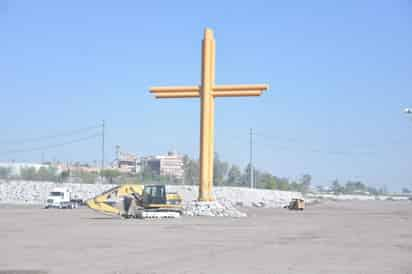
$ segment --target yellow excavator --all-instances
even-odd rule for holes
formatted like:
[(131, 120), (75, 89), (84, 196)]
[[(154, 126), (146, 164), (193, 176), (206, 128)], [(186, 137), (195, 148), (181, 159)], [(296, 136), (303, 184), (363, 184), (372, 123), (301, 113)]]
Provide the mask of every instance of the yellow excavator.
[(123, 184), (108, 190), (93, 198), (86, 201), (86, 205), (90, 208), (98, 212), (111, 215), (118, 215), (127, 218), (174, 218), (182, 216), (182, 197), (177, 193), (166, 193), (166, 185), (151, 185)]
[(303, 211), (305, 207), (305, 203), (304, 199), (299, 198), (295, 198), (291, 200), (291, 201), (287, 207), (288, 209), (293, 210), (299, 210)]

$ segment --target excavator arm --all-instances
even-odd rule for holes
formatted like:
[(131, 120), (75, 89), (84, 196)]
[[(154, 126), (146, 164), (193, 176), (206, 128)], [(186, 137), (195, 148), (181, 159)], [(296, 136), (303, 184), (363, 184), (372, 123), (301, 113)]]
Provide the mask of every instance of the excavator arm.
[(110, 189), (98, 195), (93, 198), (86, 201), (86, 205), (90, 208), (96, 211), (104, 214), (115, 215), (119, 215), (123, 214), (121, 209), (122, 207), (120, 204), (125, 196), (129, 196), (128, 197), (132, 196), (136, 199), (142, 195), (143, 191), (143, 185), (126, 184), (124, 185), (120, 185)]
[(112, 188), (93, 198), (86, 201), (86, 205), (90, 208), (98, 212), (105, 214), (122, 216), (126, 218), (175, 218), (180, 216), (183, 212), (181, 202), (182, 204), (182, 197), (177, 193), (166, 193), (166, 185), (138, 185), (126, 184)]

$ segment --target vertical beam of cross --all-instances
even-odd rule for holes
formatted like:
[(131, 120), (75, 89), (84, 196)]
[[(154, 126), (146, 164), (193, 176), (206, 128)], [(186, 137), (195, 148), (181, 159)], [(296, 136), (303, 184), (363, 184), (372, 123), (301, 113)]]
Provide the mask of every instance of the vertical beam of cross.
[(200, 133), (201, 137), (200, 152), (200, 174), (201, 182), (205, 182), (200, 186), (199, 193), (199, 200), (205, 201), (209, 201), (213, 199), (211, 191), (213, 183), (213, 173), (214, 151), (214, 101), (212, 93), (215, 79), (215, 43), (213, 33), (210, 29), (206, 29), (202, 43), (202, 69), (200, 93), (201, 101), (201, 126)]
[(167, 98), (196, 98), (200, 97), (201, 101), (200, 125), (200, 170), (199, 195), (198, 199), (201, 201), (211, 201), (214, 199), (213, 194), (213, 186), (214, 150), (214, 97), (221, 97), (254, 96), (260, 96), (262, 92), (268, 89), (268, 85), (263, 84), (253, 85), (215, 85), (215, 42), (212, 29), (205, 29), (204, 38), (202, 42), (202, 61), (201, 82), (200, 86), (155, 87), (150, 88), (150, 92), (154, 93), (156, 97), (160, 99)]

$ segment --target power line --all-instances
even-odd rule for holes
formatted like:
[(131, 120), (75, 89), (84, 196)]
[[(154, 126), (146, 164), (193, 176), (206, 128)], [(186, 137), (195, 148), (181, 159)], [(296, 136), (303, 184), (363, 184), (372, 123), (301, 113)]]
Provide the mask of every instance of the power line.
[[(263, 134), (257, 133), (253, 131), (252, 135), (258, 139), (255, 138), (253, 143), (256, 147), (266, 145), (265, 150), (276, 151), (286, 151), (300, 153), (314, 153), (323, 155), (327, 155), (335, 157), (374, 157), (378, 155), (379, 151), (373, 150), (333, 150), (321, 148), (313, 146), (309, 146), (305, 145), (300, 141), (297, 138), (284, 136), (286, 137), (283, 138), (280, 136)], [(250, 142), (250, 132), (249, 135), (249, 141), (245, 138), (241, 138), (237, 136), (230, 137), (230, 143), (233, 144), (235, 143), (243, 146), (246, 142)], [(391, 143), (395, 145), (397, 143)]]
[[(262, 138), (272, 140), (270, 141), (277, 140), (283, 143), (291, 143), (302, 144), (302, 143), (298, 138), (282, 136), (264, 134), (254, 132), (254, 135)], [(359, 148), (374, 149), (382, 146), (382, 144), (378, 144), (368, 143), (369, 144), (361, 143), (355, 143), (350, 145), (355, 148)], [(402, 144), (403, 139), (399, 138), (393, 138), (389, 139), (385, 138), (385, 145), (398, 145)], [(369, 153), (367, 152), (373, 153), (373, 151), (369, 150), (362, 150), (367, 153)]]
[(10, 150), (6, 151), (0, 152), (0, 154), (9, 154), (20, 153), (29, 152), (46, 150), (50, 149), (57, 148), (72, 144), (81, 142), (99, 137), (101, 137), (101, 133), (97, 133), (99, 134), (95, 134), (88, 136), (76, 139), (61, 143), (38, 147), (27, 149)]
[(93, 126), (85, 127), (72, 130), (62, 133), (52, 135), (48, 135), (36, 137), (28, 138), (17, 140), (0, 140), (0, 143), (5, 144), (28, 143), (31, 142), (37, 142), (45, 140), (58, 138), (61, 137), (71, 136), (76, 135), (83, 132), (92, 131), (90, 130), (101, 128), (101, 125), (95, 125)]
[[(315, 147), (306, 147), (308, 148), (302, 150), (312, 153), (317, 153), (343, 157), (347, 156), (352, 157), (356, 155), (365, 156), (375, 156), (376, 154), (375, 152), (371, 151), (363, 150), (365, 151), (336, 151), (320, 149)], [(260, 137), (268, 141), (269, 141), (270, 145), (274, 145), (274, 139), (277, 139), (277, 141), (282, 141), (277, 137), (276, 137), (260, 134), (254, 134), (255, 136)], [(292, 150), (292, 148), (291, 148), (286, 145), (282, 144), (277, 144), (279, 145), (281, 150)], [(293, 138), (287, 138), (286, 142), (293, 143), (299, 143), (297, 139)], [(301, 150), (303, 149), (297, 148), (297, 150)]]
[(295, 138), (291, 137), (278, 136), (272, 135), (263, 134), (254, 132), (253, 134), (256, 136), (271, 140), (275, 139), (280, 141), (284, 141), (290, 143), (299, 143), (299, 140)]

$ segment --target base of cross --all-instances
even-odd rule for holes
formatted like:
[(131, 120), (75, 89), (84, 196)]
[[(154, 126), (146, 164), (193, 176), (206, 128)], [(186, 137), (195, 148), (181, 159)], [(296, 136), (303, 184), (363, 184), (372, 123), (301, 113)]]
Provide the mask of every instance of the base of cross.
[(213, 195), (213, 190), (209, 190), (205, 191), (202, 189), (201, 185), (199, 185), (199, 195), (197, 200), (200, 202), (212, 202), (216, 200), (214, 194)]
[(200, 202), (212, 202), (216, 200), (215, 197), (211, 196), (207, 197), (204, 197), (199, 195), (198, 200)]

